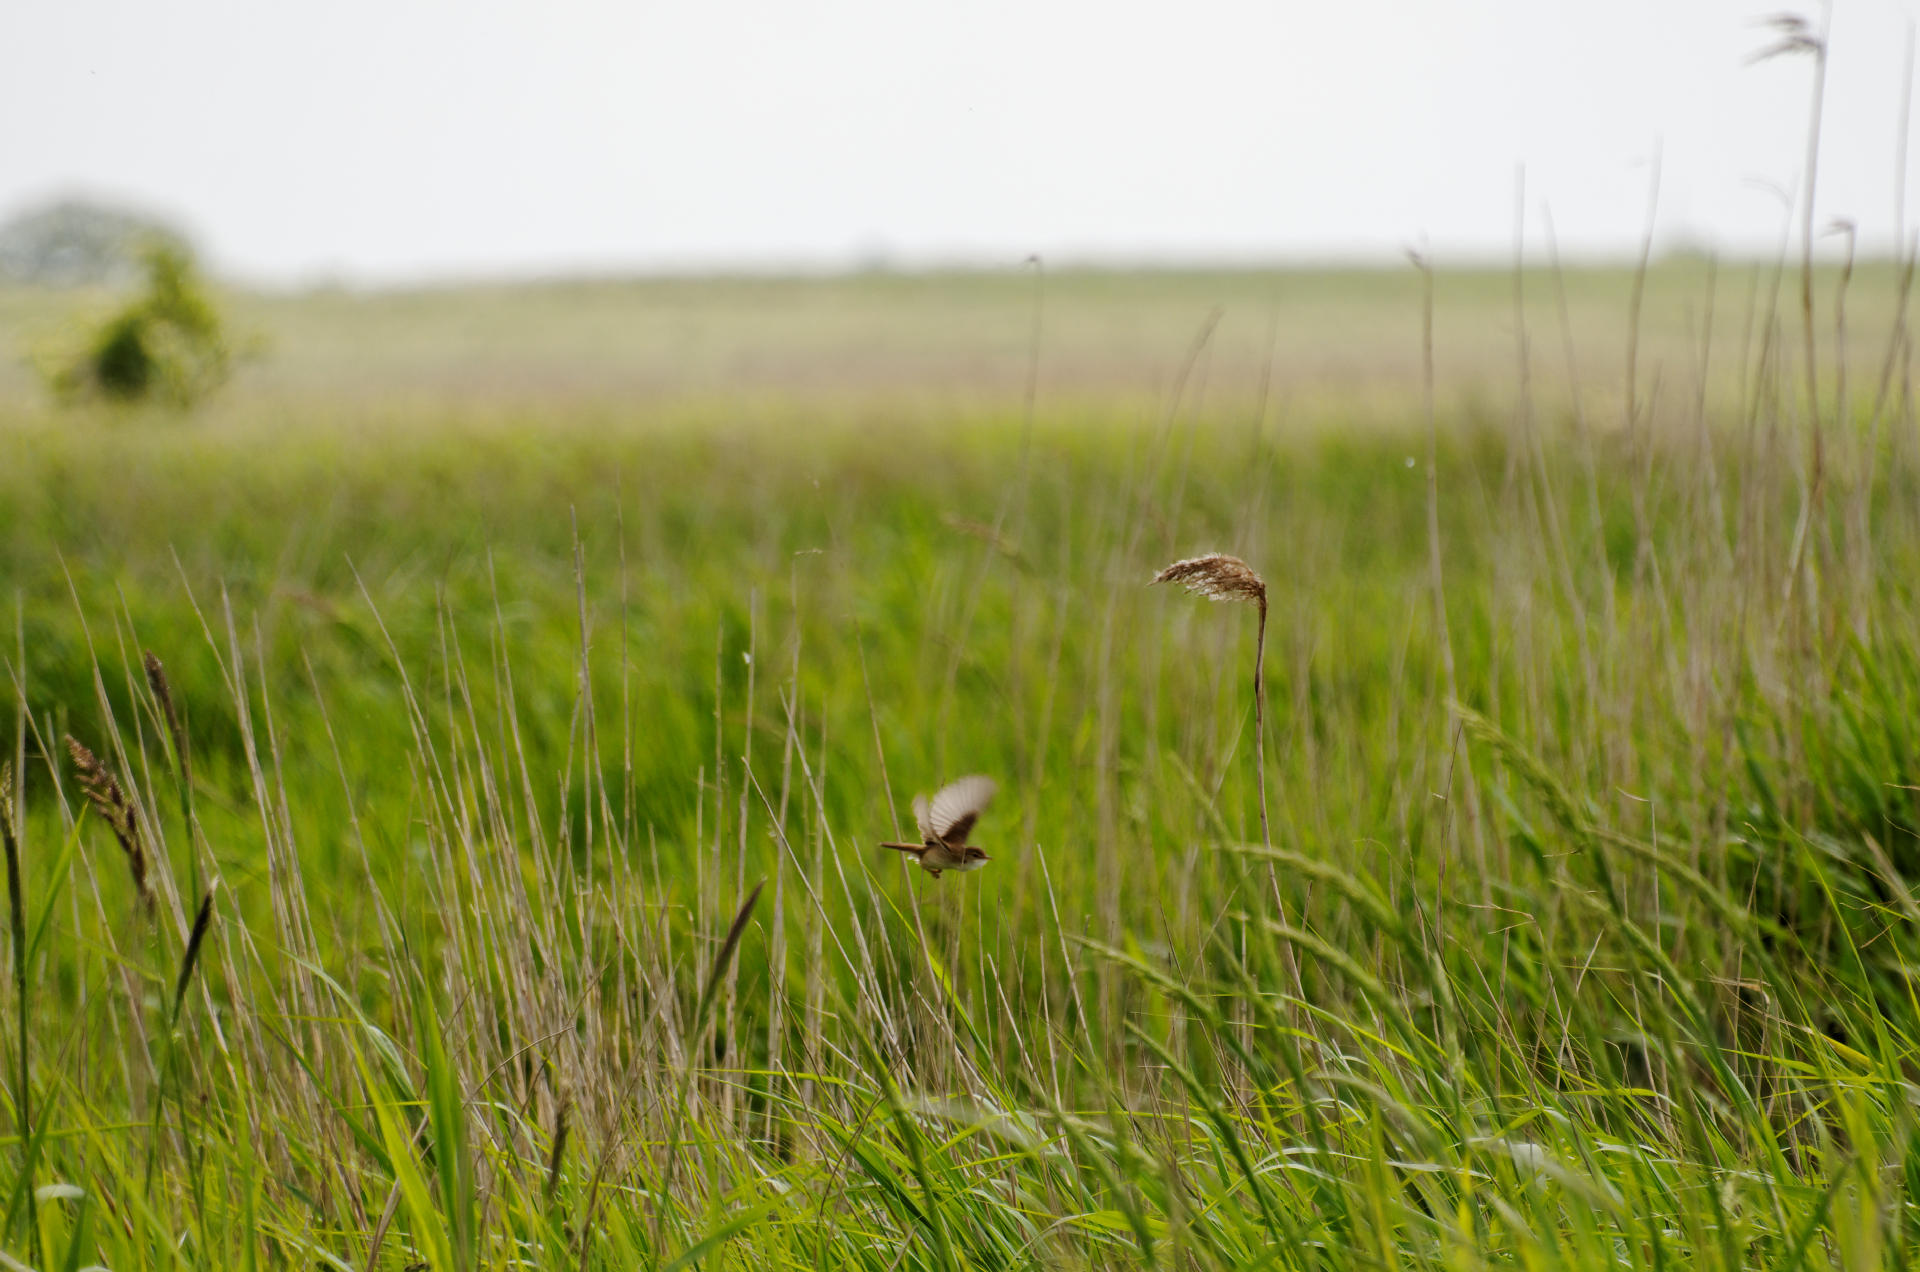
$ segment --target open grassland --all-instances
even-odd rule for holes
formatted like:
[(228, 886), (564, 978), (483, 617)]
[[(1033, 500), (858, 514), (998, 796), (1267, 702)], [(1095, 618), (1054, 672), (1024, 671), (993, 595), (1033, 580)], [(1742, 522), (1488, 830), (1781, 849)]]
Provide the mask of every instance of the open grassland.
[[(49, 416), (19, 378), (1, 394), (0, 537), (12, 816), (1, 1249), (34, 1268), (1289, 1267), (1868, 1268), (1920, 1260), (1920, 906), (1908, 881), (1920, 873), (1920, 443), (1891, 268), (1818, 279), (1813, 391), (1792, 277), (1681, 262), (1650, 275), (1636, 328), (1631, 273), (1523, 278), (1438, 277), (1432, 398), (1423, 387), (1419, 274), (1111, 277), (989, 278), (686, 282), (235, 302), (267, 352), (203, 419)], [(977, 836), (995, 860), (936, 882), (873, 845), (899, 836), (912, 793), (973, 770), (1003, 781)], [(1267, 580), (1265, 745), (1253, 737), (1254, 611), (1145, 586), (1162, 564), (1210, 548), (1244, 556)], [(22, 334), (63, 320), (48, 297), (6, 297), (0, 324)]]
[[(1264, 398), (1276, 424), (1333, 418), (1406, 425), (1421, 387), (1421, 279), (1413, 269), (1133, 274), (1032, 268), (994, 273), (807, 278), (653, 279), (370, 293), (331, 291), (228, 298), (244, 371), (209, 417), (249, 429), (314, 417), (330, 428), (356, 415), (395, 417), (656, 412), (665, 407), (705, 408), (732, 419), (960, 414), (1021, 407), (1027, 393), (1036, 328), (1042, 353), (1035, 386), (1048, 416), (1164, 410), (1197, 342), (1201, 348), (1183, 404), (1246, 409)], [(1630, 329), (1637, 333), (1641, 391), (1687, 392), (1702, 378), (1730, 397), (1755, 376), (1766, 314), (1798, 320), (1798, 276), (1773, 264), (1679, 259), (1649, 270), (1638, 298), (1632, 270), (1528, 267), (1517, 283), (1535, 349), (1529, 373), (1562, 412), (1572, 385), (1604, 398), (1620, 392)], [(1462, 407), (1506, 404), (1516, 388), (1516, 277), (1493, 268), (1444, 273), (1436, 284), (1434, 337), (1443, 400)], [(1849, 366), (1863, 384), (1879, 377), (1901, 285), (1895, 266), (1864, 261), (1848, 277), (1832, 266), (1815, 273), (1823, 364)], [(111, 308), (110, 296), (0, 291), (0, 401), (23, 404), (39, 400), (27, 354), (45, 355), (71, 336), (75, 321)], [(1844, 295), (1848, 338), (1842, 360), (1833, 341), (1836, 302)], [(1799, 351), (1796, 326), (1777, 333)]]

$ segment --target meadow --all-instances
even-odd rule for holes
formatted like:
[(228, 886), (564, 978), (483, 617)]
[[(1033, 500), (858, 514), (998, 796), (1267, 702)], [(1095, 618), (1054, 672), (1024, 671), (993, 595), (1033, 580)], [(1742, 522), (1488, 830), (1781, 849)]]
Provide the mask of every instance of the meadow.
[[(38, 1268), (1678, 1268), (1910, 1266), (1920, 1259), (1920, 908), (1907, 877), (1920, 871), (1920, 451), (1902, 270), (1881, 262), (1801, 279), (1776, 265), (1673, 259), (1650, 269), (1440, 271), (1410, 269), (684, 279), (226, 297), (250, 355), (227, 393), (192, 416), (52, 409), (24, 362), (0, 373), (0, 569), (10, 802), (0, 1263)], [(935, 880), (875, 845), (911, 831), (910, 797), (971, 771), (1002, 783), (976, 834), (990, 865)], [(1148, 584), (1162, 565), (1209, 550), (1241, 556), (1265, 579), (1263, 736), (1255, 737), (1256, 612)], [(0, 292), (0, 341), (35, 350), (103, 298)]]

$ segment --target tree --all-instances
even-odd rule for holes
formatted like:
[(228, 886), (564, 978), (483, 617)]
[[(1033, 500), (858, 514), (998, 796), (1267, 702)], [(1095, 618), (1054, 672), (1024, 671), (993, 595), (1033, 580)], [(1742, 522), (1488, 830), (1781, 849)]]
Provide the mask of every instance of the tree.
[(78, 353), (53, 369), (48, 378), (57, 397), (67, 402), (98, 398), (124, 403), (156, 401), (185, 409), (220, 387), (230, 373), (231, 357), (221, 318), (206, 294), (189, 255), (182, 248), (164, 242), (149, 245), (142, 255), (147, 277), (145, 293), (98, 326)]

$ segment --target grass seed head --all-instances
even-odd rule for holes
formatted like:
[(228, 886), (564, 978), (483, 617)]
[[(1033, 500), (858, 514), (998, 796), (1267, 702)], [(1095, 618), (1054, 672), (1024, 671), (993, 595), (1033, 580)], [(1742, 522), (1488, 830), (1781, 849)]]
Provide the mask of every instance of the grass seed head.
[(125, 853), (133, 881), (143, 903), (152, 904), (152, 895), (147, 876), (147, 862), (133, 807), (116, 779), (94, 753), (69, 734), (64, 741), (79, 775), (79, 783), (88, 801), (108, 825)]
[(209, 889), (201, 899), (185, 950), (176, 983), (173, 1004), (173, 1018), (176, 1023), (180, 1016), (181, 1007), (195, 968), (199, 959), (203, 943), (208, 931), (212, 915), (213, 894)]
[(149, 649), (143, 652), (143, 665), (149, 685), (161, 709), (174, 745), (175, 753), (184, 771), (187, 760), (184, 744), (185, 738), (173, 695), (161, 660)]
[(1266, 585), (1257, 573), (1241, 559), (1227, 554), (1209, 554), (1177, 561), (1165, 567), (1151, 580), (1152, 584), (1171, 582), (1180, 584), (1189, 592), (1217, 601), (1247, 601), (1266, 608)]

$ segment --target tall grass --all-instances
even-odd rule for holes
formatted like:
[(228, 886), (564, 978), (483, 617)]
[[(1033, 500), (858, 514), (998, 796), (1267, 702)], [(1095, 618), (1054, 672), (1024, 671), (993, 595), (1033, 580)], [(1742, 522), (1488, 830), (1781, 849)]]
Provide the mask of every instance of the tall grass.
[[(1516, 391), (1504, 417), (1409, 399), (1405, 430), (1343, 432), (1338, 416), (1248, 420), (1188, 389), (1157, 418), (905, 420), (879, 445), (857, 429), (635, 427), (598, 415), (471, 428), (434, 422), (359, 454), (325, 433), (74, 435), (16, 425), (21, 462), (0, 480), (19, 615), (6, 669), (16, 713), (19, 885), (12, 889), (5, 1250), (33, 1267), (635, 1267), (1868, 1267), (1920, 1258), (1916, 873), (1920, 467), (1902, 323), (1872, 398), (1800, 393), (1779, 313), (1756, 285), (1737, 393), (1696, 363), (1631, 392), (1625, 430), (1600, 429), (1577, 398)], [(1001, 775), (1004, 795), (975, 833), (992, 865), (936, 882), (881, 856), (910, 791), (974, 769)], [(1217, 547), (1263, 577), (1261, 635), (1141, 586), (1161, 562)], [(1796, 536), (1816, 424), (1828, 491)], [(1257, 736), (1248, 641), (1265, 647), (1265, 737)], [(1021, 517), (984, 525), (1019, 472)]]

